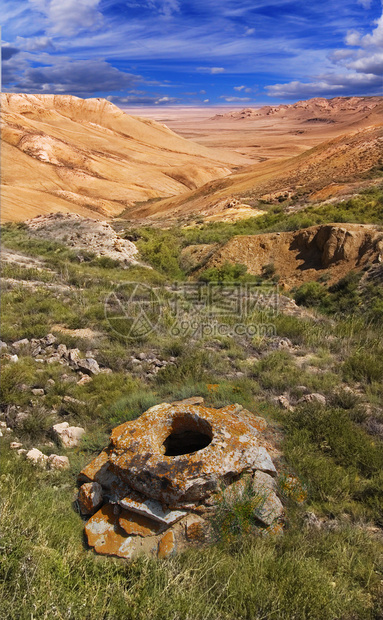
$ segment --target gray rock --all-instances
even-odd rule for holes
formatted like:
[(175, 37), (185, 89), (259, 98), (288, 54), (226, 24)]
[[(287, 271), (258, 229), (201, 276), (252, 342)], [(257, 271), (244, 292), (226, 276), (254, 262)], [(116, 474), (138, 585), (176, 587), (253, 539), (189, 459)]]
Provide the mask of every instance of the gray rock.
[(74, 364), (76, 365), (80, 359), (80, 352), (78, 348), (73, 348), (75, 349), (70, 349), (68, 352), (68, 360)]
[(31, 354), (34, 358), (35, 357), (40, 354), (40, 353), (42, 349), (40, 342), (40, 340), (36, 339), (31, 339), (30, 344)]
[(54, 344), (57, 342), (57, 338), (51, 333), (49, 333), (49, 334), (40, 340), (47, 346), (49, 346)]
[(12, 344), (12, 348), (16, 351), (20, 351), (20, 350), (25, 348), (29, 346), (29, 340), (26, 338), (15, 342)]
[(78, 367), (83, 371), (90, 374), (95, 374), (93, 375), (99, 374), (100, 370), (99, 366), (96, 360), (92, 358), (86, 358), (84, 359), (79, 359), (77, 363)]
[(305, 395), (298, 401), (299, 404), (306, 403), (315, 403), (315, 402), (322, 406), (326, 406), (326, 399), (324, 395), (317, 393), (313, 393)]
[(59, 355), (61, 357), (66, 357), (68, 352), (68, 350), (65, 344), (59, 344), (57, 348), (57, 355)]
[(146, 354), (144, 352), (140, 352), (137, 357), (140, 359), (138, 360), (145, 360), (146, 358)]
[(35, 388), (31, 390), (33, 395), (36, 396), (43, 396), (44, 394), (44, 389), (40, 388)]
[(0, 340), (0, 352), (4, 351), (8, 349), (8, 347), (7, 343), (4, 343), (6, 342)]

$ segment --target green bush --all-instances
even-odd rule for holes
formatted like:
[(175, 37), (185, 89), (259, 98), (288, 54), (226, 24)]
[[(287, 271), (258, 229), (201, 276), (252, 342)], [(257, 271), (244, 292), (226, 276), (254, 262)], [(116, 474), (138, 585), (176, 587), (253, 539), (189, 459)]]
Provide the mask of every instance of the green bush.
[(320, 283), (315, 281), (310, 281), (312, 282), (307, 282), (301, 285), (296, 292), (294, 297), (297, 304), (307, 306), (319, 306), (323, 303), (327, 296), (326, 290), (324, 288)]

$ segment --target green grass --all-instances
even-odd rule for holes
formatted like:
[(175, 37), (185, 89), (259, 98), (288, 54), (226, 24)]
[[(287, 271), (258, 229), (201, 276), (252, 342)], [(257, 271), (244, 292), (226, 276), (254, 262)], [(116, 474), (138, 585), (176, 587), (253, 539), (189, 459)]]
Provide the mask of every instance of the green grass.
[(379, 619), (381, 612), (381, 568), (377, 545), (365, 532), (345, 526), (337, 531), (306, 531), (297, 516), (282, 539), (245, 538), (241, 544), (223, 544), (191, 551), (166, 561), (159, 562), (143, 558), (128, 563), (110, 558), (98, 557), (84, 548), (82, 541), (83, 522), (71, 507), (75, 471), (63, 472), (41, 472), (3, 452), (1, 483), (4, 501), (2, 513), (2, 554), (0, 560), (0, 617), (6, 619), (53, 618), (146, 620), (146, 618), (204, 620), (208, 618), (234, 620), (238, 618), (269, 618), (321, 620), (325, 618), (353, 619)]

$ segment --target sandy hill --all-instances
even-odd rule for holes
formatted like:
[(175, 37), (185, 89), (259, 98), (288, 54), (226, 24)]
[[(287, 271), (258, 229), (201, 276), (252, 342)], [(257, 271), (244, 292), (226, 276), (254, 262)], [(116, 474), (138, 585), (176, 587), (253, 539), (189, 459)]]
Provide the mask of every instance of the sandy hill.
[(383, 120), (383, 97), (337, 97), (332, 99), (316, 98), (301, 101), (291, 104), (283, 104), (276, 106), (264, 106), (260, 108), (247, 108), (240, 110), (236, 110), (213, 116), (214, 120), (230, 119), (237, 120), (251, 120), (271, 117), (282, 120), (298, 121), (304, 124), (316, 124), (337, 123), (351, 125), (356, 123), (360, 126), (366, 123), (371, 124)]
[(126, 115), (122, 110), (103, 99), (81, 99), (71, 96), (50, 95), (1, 94), (2, 118), (2, 220), (21, 220), (49, 212), (66, 211), (96, 217), (114, 216), (136, 202), (179, 194), (230, 173), (231, 166), (237, 163), (235, 154), (224, 154), (194, 143), (177, 135), (165, 126), (154, 121)]
[(381, 169), (383, 164), (383, 124), (352, 132), (321, 144), (297, 156), (281, 161), (268, 161), (249, 167), (242, 174), (233, 174), (229, 177), (213, 181), (194, 191), (175, 198), (162, 200), (154, 204), (146, 204), (132, 210), (128, 217), (140, 219), (145, 218), (157, 219), (173, 217), (181, 218), (193, 214), (209, 218), (220, 213), (224, 214), (237, 199), (244, 204), (258, 200), (276, 200), (280, 197), (293, 197), (297, 195), (303, 195), (308, 198), (337, 184), (347, 183), (362, 179), (369, 173), (373, 175), (375, 169)]

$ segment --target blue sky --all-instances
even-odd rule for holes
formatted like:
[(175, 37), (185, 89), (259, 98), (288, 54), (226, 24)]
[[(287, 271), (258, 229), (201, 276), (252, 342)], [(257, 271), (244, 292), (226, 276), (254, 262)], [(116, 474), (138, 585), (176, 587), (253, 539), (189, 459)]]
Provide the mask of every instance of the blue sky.
[(210, 105), (247, 106), (288, 102), (319, 96), (383, 94), (383, 21), (381, 0), (173, 0), (0, 0), (2, 33), (2, 89), (7, 92), (73, 94), (82, 97), (105, 97), (119, 105)]

